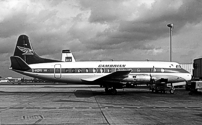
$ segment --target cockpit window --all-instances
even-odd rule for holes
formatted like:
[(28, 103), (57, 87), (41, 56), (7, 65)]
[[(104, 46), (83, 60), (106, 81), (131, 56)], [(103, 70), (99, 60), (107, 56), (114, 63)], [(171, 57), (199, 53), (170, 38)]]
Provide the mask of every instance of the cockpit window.
[(182, 67), (180, 65), (176, 65), (176, 68), (180, 69)]

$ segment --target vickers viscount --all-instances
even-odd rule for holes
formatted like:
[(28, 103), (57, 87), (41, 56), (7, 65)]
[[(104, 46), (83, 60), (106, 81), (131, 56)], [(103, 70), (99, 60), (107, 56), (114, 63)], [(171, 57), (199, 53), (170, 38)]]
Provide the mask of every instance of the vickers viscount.
[(165, 84), (172, 83), (187, 81), (191, 79), (191, 74), (185, 70), (181, 68), (179, 64), (175, 62), (148, 61), (90, 61), (70, 62), (66, 62), (59, 60), (49, 59), (43, 58), (37, 55), (33, 49), (31, 45), (27, 36), (24, 35), (19, 36), (15, 49), (14, 55), (10, 57), (11, 61), (11, 65), (10, 69), (16, 72), (32, 77), (54, 81), (59, 82), (80, 84), (99, 85), (105, 88), (105, 91), (108, 93), (116, 94), (118, 89), (125, 87), (127, 85), (141, 84), (145, 84), (156, 85), (161, 83)]

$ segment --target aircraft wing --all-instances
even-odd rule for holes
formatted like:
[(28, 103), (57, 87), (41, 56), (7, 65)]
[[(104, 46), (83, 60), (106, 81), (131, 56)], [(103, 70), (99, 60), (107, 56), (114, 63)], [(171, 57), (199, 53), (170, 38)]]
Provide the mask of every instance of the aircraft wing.
[(117, 71), (104, 76), (95, 77), (84, 79), (82, 79), (82, 81), (89, 82), (97, 82), (110, 81), (114, 81), (121, 80), (126, 77), (128, 76), (128, 75), (131, 71), (132, 70), (128, 70), (126, 71)]

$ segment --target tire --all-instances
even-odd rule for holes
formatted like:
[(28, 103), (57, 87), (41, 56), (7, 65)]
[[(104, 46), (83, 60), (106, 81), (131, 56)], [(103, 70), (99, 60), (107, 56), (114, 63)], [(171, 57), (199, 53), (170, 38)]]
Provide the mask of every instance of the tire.
[(108, 94), (110, 93), (110, 90), (107, 88), (105, 88), (105, 93)]
[(170, 94), (174, 94), (174, 90), (172, 88), (170, 91)]
[(117, 94), (117, 90), (116, 89), (112, 89), (111, 92), (112, 95), (116, 95)]

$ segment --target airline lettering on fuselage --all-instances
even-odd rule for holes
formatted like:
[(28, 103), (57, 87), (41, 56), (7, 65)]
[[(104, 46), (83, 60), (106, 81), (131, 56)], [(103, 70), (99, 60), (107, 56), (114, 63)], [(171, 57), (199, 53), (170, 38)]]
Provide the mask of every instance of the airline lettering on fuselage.
[(102, 68), (100, 67), (105, 68), (117, 68), (115, 67), (121, 68), (125, 68), (127, 66), (124, 64), (101, 64), (97, 67)]

